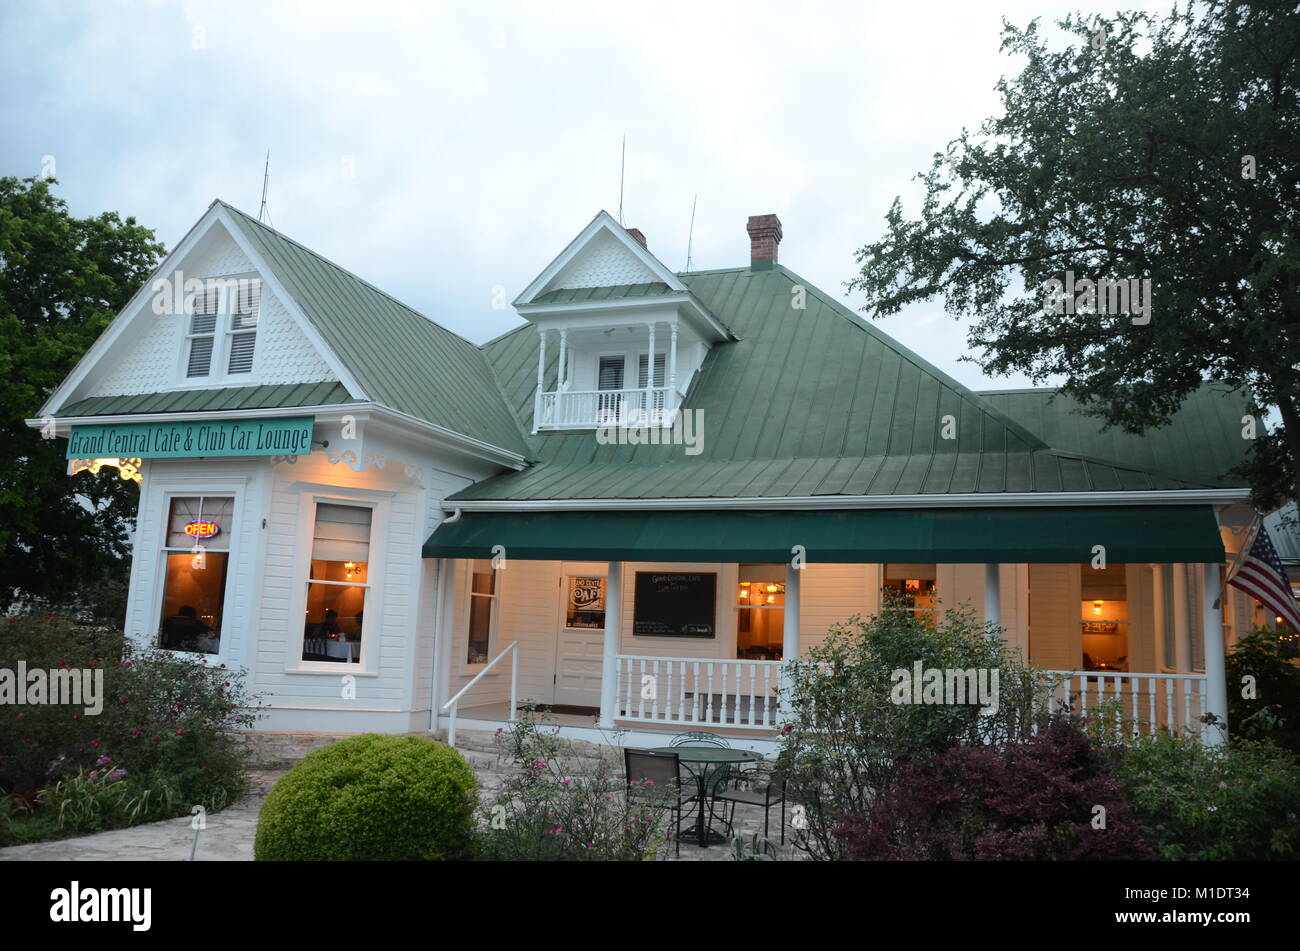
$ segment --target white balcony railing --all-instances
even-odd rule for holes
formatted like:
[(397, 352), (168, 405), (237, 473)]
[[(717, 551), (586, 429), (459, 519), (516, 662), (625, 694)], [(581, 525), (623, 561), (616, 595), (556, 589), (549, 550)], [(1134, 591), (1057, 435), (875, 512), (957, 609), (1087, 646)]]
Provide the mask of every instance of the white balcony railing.
[(544, 392), (537, 393), (535, 407), (536, 428), (585, 428), (603, 425), (631, 425), (662, 426), (672, 423), (668, 387), (632, 389)]
[(1203, 674), (1179, 674), (1079, 671), (1041, 671), (1048, 686), (1049, 703), (1054, 712), (1066, 704), (1072, 713), (1107, 724), (1116, 741), (1161, 729), (1196, 734), (1203, 734), (1201, 719), (1207, 711), (1207, 677)]

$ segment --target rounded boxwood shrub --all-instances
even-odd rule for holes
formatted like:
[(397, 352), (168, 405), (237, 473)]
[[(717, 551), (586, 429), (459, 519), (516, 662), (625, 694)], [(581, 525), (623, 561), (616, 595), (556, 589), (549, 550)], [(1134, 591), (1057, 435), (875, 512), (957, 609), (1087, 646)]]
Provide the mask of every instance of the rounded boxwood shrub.
[(458, 860), (468, 858), (471, 849), (476, 780), (461, 754), (448, 746), (423, 737), (365, 734), (332, 744), (310, 754), (278, 781), (261, 808), (254, 846), (256, 861)]

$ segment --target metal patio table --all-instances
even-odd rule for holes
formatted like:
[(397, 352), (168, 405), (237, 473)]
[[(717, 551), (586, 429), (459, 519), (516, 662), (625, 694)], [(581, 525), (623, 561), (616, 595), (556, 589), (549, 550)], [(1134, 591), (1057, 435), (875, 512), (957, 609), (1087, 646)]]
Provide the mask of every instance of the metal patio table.
[[(683, 817), (679, 823), (678, 834), (686, 839), (695, 838), (700, 847), (706, 847), (711, 843), (721, 843), (727, 841), (727, 836), (713, 828), (713, 819), (722, 819), (714, 812), (711, 791), (705, 789), (706, 781), (715, 777), (719, 766), (729, 766), (761, 760), (761, 755), (750, 751), (710, 746), (681, 745), (652, 748), (655, 753), (676, 753), (679, 761), (695, 781), (699, 790), (697, 807), (692, 814), (696, 821), (685, 830), (680, 830), (680, 823), (687, 821), (691, 816)], [(723, 819), (723, 823), (730, 829), (730, 824)]]

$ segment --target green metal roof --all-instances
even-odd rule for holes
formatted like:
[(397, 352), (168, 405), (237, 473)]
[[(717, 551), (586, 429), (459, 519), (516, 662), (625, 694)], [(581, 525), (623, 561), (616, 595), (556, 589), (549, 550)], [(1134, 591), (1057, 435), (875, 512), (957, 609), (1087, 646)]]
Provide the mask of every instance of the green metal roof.
[(1117, 427), (1103, 430), (1101, 419), (1083, 414), (1080, 403), (1053, 388), (980, 392), (983, 399), (1026, 426), (1054, 448), (1166, 473), (1189, 482), (1234, 486), (1246, 485), (1242, 480), (1226, 477), (1227, 472), (1242, 461), (1251, 443), (1242, 438), (1242, 417), (1249, 412), (1249, 397), (1244, 393), (1221, 384), (1206, 383), (1188, 396), (1169, 424), (1136, 436)]
[(522, 433), (503, 403), (502, 395), (481, 349), (328, 260), (223, 202), (239, 229), (263, 257), (285, 289), (372, 400), (393, 409), (521, 455), (527, 451)]
[(172, 413), (291, 407), (319, 406), (356, 402), (341, 383), (335, 382), (309, 383), (184, 390), (133, 395), (91, 397), (64, 406), (57, 412), (59, 418), (157, 413)]
[(645, 283), (572, 289), (555, 289), (537, 297), (529, 304), (545, 304), (611, 300), (664, 295), (674, 293), (665, 282), (649, 282)]
[(1087, 507), (976, 508), (758, 512), (750, 511), (557, 512), (503, 513), (467, 512), (457, 522), (441, 524), (423, 547), (423, 557), (487, 558), (502, 544), (510, 558), (525, 560), (593, 560), (687, 562), (784, 562), (795, 544), (804, 546), (810, 563), (908, 562), (977, 563), (999, 562), (1082, 563), (1092, 557), (1093, 545), (1103, 544), (1115, 562), (1223, 562), (1224, 550), (1213, 510), (1208, 506), (1091, 506)]
[[(537, 464), (466, 488), (452, 499), (560, 499), (813, 496), (1176, 489), (1207, 484), (1052, 446), (987, 399), (965, 387), (784, 267), (756, 271), (746, 268), (691, 273), (680, 276), (700, 302), (739, 339), (712, 347), (684, 405), (704, 414), (703, 452), (695, 456), (674, 445), (597, 445), (593, 431), (543, 432), (531, 439)], [(531, 429), (538, 343), (536, 328), (528, 325), (496, 339), (483, 347), (515, 414), (525, 429)], [(547, 386), (554, 385), (558, 355), (548, 347)], [(956, 439), (942, 439), (943, 417), (956, 419)], [(792, 308), (796, 285), (806, 289), (806, 309)]]

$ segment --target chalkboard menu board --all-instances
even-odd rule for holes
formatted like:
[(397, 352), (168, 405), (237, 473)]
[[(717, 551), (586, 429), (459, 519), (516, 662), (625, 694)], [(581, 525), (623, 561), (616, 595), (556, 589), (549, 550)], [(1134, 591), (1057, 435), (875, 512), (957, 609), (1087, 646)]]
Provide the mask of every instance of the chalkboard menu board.
[(716, 631), (715, 618), (717, 577), (715, 573), (661, 572), (636, 572), (633, 635), (659, 636), (714, 637)]

